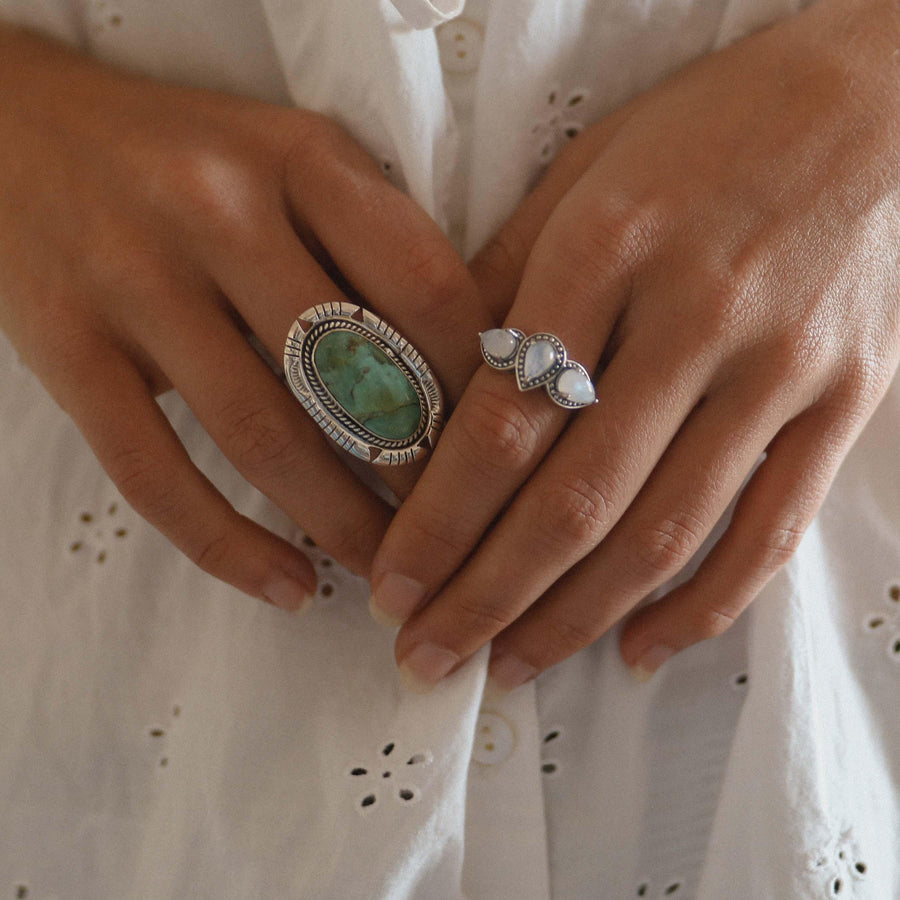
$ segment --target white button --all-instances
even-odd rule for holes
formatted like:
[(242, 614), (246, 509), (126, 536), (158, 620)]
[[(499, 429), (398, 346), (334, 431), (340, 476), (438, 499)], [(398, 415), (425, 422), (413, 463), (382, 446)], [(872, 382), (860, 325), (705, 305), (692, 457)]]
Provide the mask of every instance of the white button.
[(442, 68), (450, 73), (470, 73), (476, 71), (480, 63), (483, 46), (483, 32), (480, 26), (474, 22), (464, 18), (458, 18), (440, 26), (435, 30)]
[(511, 754), (515, 747), (515, 737), (512, 727), (501, 715), (489, 712), (482, 712), (477, 721), (472, 757), (476, 762), (486, 765), (496, 765), (506, 760)]

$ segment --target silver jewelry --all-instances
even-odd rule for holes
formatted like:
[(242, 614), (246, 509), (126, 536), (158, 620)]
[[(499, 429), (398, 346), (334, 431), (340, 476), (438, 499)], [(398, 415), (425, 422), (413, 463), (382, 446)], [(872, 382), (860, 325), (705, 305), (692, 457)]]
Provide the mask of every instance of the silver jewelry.
[(482, 355), (486, 363), (493, 368), (502, 371), (514, 370), (519, 390), (525, 391), (544, 386), (549, 396), (558, 405), (567, 409), (578, 409), (597, 403), (595, 387), (587, 370), (580, 364), (568, 359), (567, 352), (559, 338), (549, 333), (537, 333), (527, 337), (522, 331), (512, 328), (497, 328), (480, 333)]
[(292, 392), (326, 434), (354, 456), (375, 464), (398, 465), (424, 457), (435, 444), (443, 422), (443, 400), (437, 379), (419, 352), (391, 326), (370, 311), (354, 303), (340, 302), (317, 305), (305, 311), (292, 325), (285, 344), (284, 369)]

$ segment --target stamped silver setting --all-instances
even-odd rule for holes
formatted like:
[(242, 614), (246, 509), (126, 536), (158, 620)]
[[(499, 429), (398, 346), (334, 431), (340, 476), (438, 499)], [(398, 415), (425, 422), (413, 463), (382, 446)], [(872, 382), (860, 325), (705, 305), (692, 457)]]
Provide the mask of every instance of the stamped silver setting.
[[(284, 349), (284, 369), (289, 387), (320, 428), (342, 448), (358, 458), (377, 465), (397, 465), (409, 463), (426, 456), (435, 444), (443, 424), (443, 398), (436, 377), (424, 359), (411, 343), (386, 322), (365, 308), (350, 302), (318, 304), (302, 313), (290, 328)], [(418, 424), (409, 436), (394, 441), (375, 433), (351, 415), (326, 386), (315, 360), (316, 344), (335, 329), (357, 334), (383, 353), (400, 371), (412, 387), (418, 399), (420, 414)]]
[(579, 409), (597, 403), (596, 392), (589, 372), (580, 364), (569, 359), (565, 347), (557, 336), (547, 333), (537, 333), (527, 337), (521, 330), (510, 329), (492, 329), (480, 334), (482, 355), (489, 366), (500, 371), (514, 370), (519, 390), (526, 391), (542, 386), (555, 404), (567, 409)]

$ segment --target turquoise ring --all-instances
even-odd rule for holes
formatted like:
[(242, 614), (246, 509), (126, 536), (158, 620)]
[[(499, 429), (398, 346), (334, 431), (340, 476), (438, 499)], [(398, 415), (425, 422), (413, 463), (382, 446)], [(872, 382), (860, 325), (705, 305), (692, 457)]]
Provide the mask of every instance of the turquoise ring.
[(284, 368), (289, 388), (323, 431), (347, 452), (370, 463), (382, 465), (408, 464), (425, 456), (433, 448), (443, 424), (443, 399), (438, 381), (422, 356), (408, 340), (374, 313), (352, 302), (318, 304), (302, 313), (291, 326), (284, 348)]

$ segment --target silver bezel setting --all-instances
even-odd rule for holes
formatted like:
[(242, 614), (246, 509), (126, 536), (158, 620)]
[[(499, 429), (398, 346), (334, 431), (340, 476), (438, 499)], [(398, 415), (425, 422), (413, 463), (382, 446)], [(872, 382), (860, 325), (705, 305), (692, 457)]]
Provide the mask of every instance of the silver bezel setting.
[[(284, 349), (284, 369), (288, 384), (293, 393), (323, 431), (342, 448), (356, 457), (377, 465), (401, 465), (423, 458), (434, 447), (443, 423), (443, 399), (437, 379), (424, 359), (411, 343), (384, 320), (354, 302), (336, 302), (317, 305), (303, 312), (290, 328)], [(376, 346), (407, 376), (419, 399), (421, 414), (417, 429), (411, 437), (401, 440), (389, 440), (374, 434), (349, 414), (330, 393), (321, 378), (314, 359), (315, 345), (322, 336), (336, 329), (356, 332)]]
[(553, 401), (558, 405), (564, 408), (571, 409), (580, 409), (598, 402), (595, 395), (593, 400), (588, 403), (573, 401), (559, 391), (558, 386), (558, 382), (563, 373), (569, 370), (579, 371), (590, 381), (590, 375), (583, 365), (568, 359), (556, 374), (552, 381), (546, 384), (546, 390)]
[[(550, 382), (562, 368), (567, 360), (567, 352), (562, 342), (554, 335), (547, 333), (536, 333), (526, 338), (519, 346), (516, 354), (515, 371), (518, 386), (521, 391), (531, 390)], [(550, 368), (540, 375), (533, 378), (527, 378), (525, 374), (525, 359), (528, 349), (533, 345), (541, 342), (551, 344), (556, 352), (556, 360)]]
[[(511, 328), (501, 329), (513, 336), (516, 342), (515, 348), (509, 356), (501, 358), (489, 353), (485, 348), (482, 341), (481, 348), (482, 356), (486, 363), (493, 368), (501, 371), (512, 370), (516, 365), (516, 360), (519, 349), (525, 337), (525, 333), (517, 329)], [(479, 333), (480, 339), (483, 333)]]

